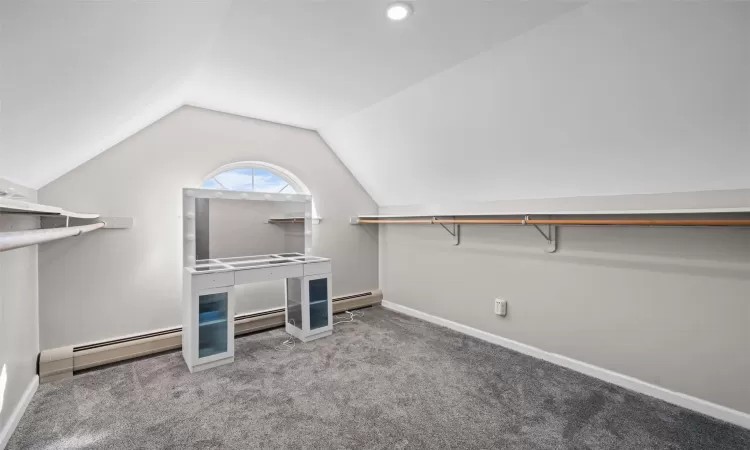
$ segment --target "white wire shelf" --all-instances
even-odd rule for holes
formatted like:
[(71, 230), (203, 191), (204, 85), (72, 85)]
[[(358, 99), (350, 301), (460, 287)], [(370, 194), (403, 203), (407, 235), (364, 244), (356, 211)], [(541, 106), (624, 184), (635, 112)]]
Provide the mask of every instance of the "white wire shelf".
[[(292, 217), (270, 218), (267, 223), (274, 224), (304, 224), (306, 219), (300, 216), (298, 217)], [(312, 224), (319, 224), (322, 219), (321, 217), (314, 217), (306, 220), (312, 220)]]
[(80, 219), (96, 219), (100, 217), (99, 214), (71, 212), (58, 207), (34, 203), (12, 199), (0, 198), (0, 213), (7, 214), (21, 214), (47, 216), (61, 216)]

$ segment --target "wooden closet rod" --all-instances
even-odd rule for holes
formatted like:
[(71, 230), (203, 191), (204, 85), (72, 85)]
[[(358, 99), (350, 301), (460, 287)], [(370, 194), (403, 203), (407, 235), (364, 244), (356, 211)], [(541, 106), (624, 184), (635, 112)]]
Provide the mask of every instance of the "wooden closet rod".
[(750, 220), (736, 219), (724, 219), (720, 220), (712, 219), (526, 219), (406, 219), (402, 220), (396, 219), (360, 219), (359, 224), (469, 224), (528, 225), (618, 225), (641, 226), (712, 226), (735, 227), (750, 227)]
[(432, 224), (437, 222), (429, 219), (407, 219), (403, 220), (391, 219), (362, 219), (358, 221), (361, 224)]
[(529, 224), (548, 225), (625, 225), (648, 226), (736, 226), (745, 227), (750, 226), (750, 220), (729, 219), (724, 220), (686, 219), (603, 219), (582, 220), (578, 219), (570, 220), (557, 220), (553, 219), (549, 220), (541, 220), (531, 219), (525, 222)]

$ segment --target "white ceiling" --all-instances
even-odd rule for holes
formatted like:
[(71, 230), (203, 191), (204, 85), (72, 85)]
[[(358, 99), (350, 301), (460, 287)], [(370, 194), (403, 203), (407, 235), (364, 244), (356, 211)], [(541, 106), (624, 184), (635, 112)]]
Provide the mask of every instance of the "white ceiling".
[(406, 22), (393, 22), (386, 19), (385, 12), (390, 0), (283, 1), (235, 1), (217, 38), (212, 53), (201, 66), (191, 84), (188, 102), (197, 106), (313, 129), (317, 129), (335, 120), (361, 110), (430, 76), (488, 49), (498, 42), (510, 39), (575, 7), (573, 3), (534, 2), (511, 0), (435, 0), (415, 2), (415, 14)]
[(378, 203), (384, 205), (523, 198), (750, 187), (742, 168), (748, 166), (750, 107), (750, 4), (734, 2), (598, 2), (594, 3), (510, 0), (416, 0), (414, 15), (404, 23), (385, 20), (386, 0), (207, 0), (186, 2), (179, 0), (81, 2), (76, 0), (6, 1), (0, 6), (0, 176), (37, 189), (185, 103), (317, 130)]
[(750, 4), (746, 3), (644, 3), (597, 3), (580, 8), (410, 87), (369, 108), (320, 129), (320, 133), (379, 205), (435, 204), (513, 199), (546, 198), (750, 188), (750, 43)]
[(183, 86), (201, 60), (224, 17), (229, 1), (105, 1), (48, 0), (37, 1), (1, 0), (0, 5), (0, 97), (2, 104), (0, 119), (0, 176), (30, 187), (38, 188), (98, 154), (180, 106), (184, 100)]
[(0, 44), (2, 111), (0, 118), (0, 175), (36, 189), (77, 166), (185, 103), (262, 119), (316, 129), (381, 100), (429, 76), (490, 48), (494, 43), (511, 38), (570, 9), (576, 5), (509, 0), (415, 1), (415, 15), (407, 22), (395, 23), (385, 19), (386, 0), (274, 0), (202, 0), (187, 2), (178, 0), (83, 2), (76, 0), (21, 1), (5, 0), (0, 8)]

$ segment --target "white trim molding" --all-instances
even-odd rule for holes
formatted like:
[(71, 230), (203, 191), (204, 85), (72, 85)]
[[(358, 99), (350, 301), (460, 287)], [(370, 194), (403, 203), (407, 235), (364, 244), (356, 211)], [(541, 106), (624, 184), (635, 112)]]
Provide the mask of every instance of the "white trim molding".
[(382, 307), (457, 331), (484, 341), (510, 349), (593, 377), (639, 393), (647, 395), (681, 407), (701, 413), (745, 428), (750, 429), (750, 414), (739, 411), (704, 400), (682, 393), (673, 391), (638, 379), (558, 354), (547, 351), (455, 322), (388, 301), (382, 300)]
[(36, 392), (39, 385), (39, 377), (35, 374), (24, 392), (22, 397), (11, 414), (7, 423), (0, 430), (0, 449), (4, 449), (7, 445), (10, 439), (18, 425), (22, 417)]

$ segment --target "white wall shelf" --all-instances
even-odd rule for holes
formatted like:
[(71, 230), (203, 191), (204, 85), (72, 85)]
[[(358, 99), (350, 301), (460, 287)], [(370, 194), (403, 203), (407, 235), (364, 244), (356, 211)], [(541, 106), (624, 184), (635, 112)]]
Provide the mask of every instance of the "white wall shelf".
[(62, 216), (80, 219), (96, 219), (100, 217), (99, 214), (83, 213), (79, 213), (68, 211), (58, 207), (34, 203), (13, 199), (0, 198), (0, 213), (5, 214), (22, 214), (48, 216)]
[[(269, 224), (305, 224), (305, 218), (300, 216), (301, 217), (270, 218), (268, 221)], [(310, 219), (314, 225), (319, 224), (322, 219), (321, 217), (314, 217)]]
[(36, 199), (35, 191), (13, 183), (0, 177), (0, 215), (40, 216), (39, 229), (25, 229), (17, 231), (0, 232), (0, 252), (36, 245), (85, 234), (103, 228), (132, 228), (133, 219), (126, 217), (114, 217), (102, 218), (99, 214), (71, 212), (60, 207), (37, 203), (26, 199)]

